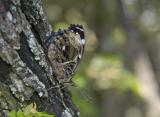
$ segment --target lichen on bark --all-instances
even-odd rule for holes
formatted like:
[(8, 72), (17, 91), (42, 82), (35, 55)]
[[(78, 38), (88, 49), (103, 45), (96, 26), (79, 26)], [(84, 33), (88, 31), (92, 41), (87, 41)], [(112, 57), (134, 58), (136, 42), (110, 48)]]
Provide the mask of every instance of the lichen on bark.
[(65, 90), (61, 90), (60, 87), (54, 88), (52, 90), (48, 90), (55, 85), (56, 80), (52, 72), (52, 68), (47, 58), (45, 53), (45, 49), (43, 45), (44, 42), (52, 32), (52, 29), (43, 10), (42, 4), (42, 0), (0, 0), (0, 116), (8, 117), (11, 110), (17, 110), (23, 107), (30, 102), (36, 103), (37, 107), (37, 111), (44, 111), (50, 114), (54, 114), (55, 117), (60, 117), (66, 115), (71, 116), (75, 116), (75, 117), (79, 116), (79, 112), (72, 101), (70, 91)]

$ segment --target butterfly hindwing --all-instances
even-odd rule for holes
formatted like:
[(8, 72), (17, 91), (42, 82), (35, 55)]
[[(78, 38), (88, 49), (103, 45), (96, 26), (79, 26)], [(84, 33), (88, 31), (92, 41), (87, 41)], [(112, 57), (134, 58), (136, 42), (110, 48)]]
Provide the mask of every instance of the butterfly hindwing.
[(53, 71), (56, 75), (60, 83), (66, 82), (70, 82), (71, 79), (73, 74), (74, 74), (80, 62), (84, 52), (85, 43), (84, 30), (82, 25), (79, 25), (71, 24), (69, 28), (65, 30), (60, 30), (57, 32), (53, 32), (49, 38), (45, 41), (45, 46), (47, 49), (47, 55), (50, 62), (52, 66), (53, 70)]

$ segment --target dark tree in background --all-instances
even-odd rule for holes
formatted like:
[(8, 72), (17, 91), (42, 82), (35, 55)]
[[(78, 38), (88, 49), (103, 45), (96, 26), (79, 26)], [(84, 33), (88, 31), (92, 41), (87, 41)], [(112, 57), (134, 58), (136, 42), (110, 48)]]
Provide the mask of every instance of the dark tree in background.
[[(86, 70), (82, 72), (81, 76), (86, 79), (88, 78), (91, 83), (88, 85), (84, 86), (85, 88), (92, 87), (92, 93), (96, 94), (92, 97), (96, 98), (93, 102), (99, 117), (160, 117), (160, 98), (159, 94), (160, 84), (160, 38), (159, 34), (160, 30), (160, 25), (159, 21), (160, 17), (160, 1), (158, 0), (89, 0), (68, 0), (68, 2), (65, 0), (47, 0), (46, 3), (46, 10), (51, 21), (55, 24), (62, 22), (68, 23), (75, 22), (72, 20), (84, 22), (89, 30), (94, 32), (97, 37), (97, 41), (94, 41), (93, 35), (86, 33), (86, 50), (84, 66), (86, 67), (81, 68)], [(120, 68), (118, 63), (117, 67), (114, 62), (115, 58), (122, 65)], [(52, 9), (57, 10), (56, 15), (51, 15), (53, 14)], [(117, 71), (119, 71), (120, 69), (121, 75), (116, 75)], [(82, 114), (86, 117), (86, 110)], [(114, 69), (110, 66), (116, 66)], [(91, 116), (97, 117), (96, 114)], [(92, 47), (92, 51), (88, 50)], [(88, 74), (84, 77), (84, 73)], [(95, 111), (89, 112), (94, 113)], [(127, 75), (124, 74), (127, 72)], [(89, 75), (88, 70), (90, 73)]]
[(46, 112), (50, 114), (54, 114), (55, 117), (66, 116), (78, 116), (79, 113), (72, 101), (70, 92), (66, 89), (62, 90), (58, 88), (52, 88), (50, 91), (49, 89), (55, 85), (55, 80), (52, 73), (52, 69), (46, 57), (45, 51), (43, 47), (44, 40), (46, 40), (51, 33), (52, 29), (50, 24), (49, 24), (45, 14), (43, 10), (41, 0), (0, 0), (0, 116), (9, 116), (9, 112), (12, 110), (18, 110), (28, 104), (35, 102), (37, 106), (37, 110), (40, 111)]

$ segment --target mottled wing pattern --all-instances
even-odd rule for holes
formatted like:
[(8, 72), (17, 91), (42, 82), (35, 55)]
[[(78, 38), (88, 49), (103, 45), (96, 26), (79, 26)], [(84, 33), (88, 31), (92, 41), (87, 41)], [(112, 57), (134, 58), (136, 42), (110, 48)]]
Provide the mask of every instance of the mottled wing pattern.
[(82, 25), (77, 25), (71, 24), (69, 28), (65, 30), (60, 30), (57, 32), (53, 32), (51, 36), (46, 40), (45, 45), (47, 49), (47, 55), (52, 66), (53, 70), (53, 71), (56, 75), (59, 82), (62, 83), (66, 82), (70, 82), (71, 79), (77, 68), (77, 67), (79, 64), (84, 52), (85, 43), (84, 32)]

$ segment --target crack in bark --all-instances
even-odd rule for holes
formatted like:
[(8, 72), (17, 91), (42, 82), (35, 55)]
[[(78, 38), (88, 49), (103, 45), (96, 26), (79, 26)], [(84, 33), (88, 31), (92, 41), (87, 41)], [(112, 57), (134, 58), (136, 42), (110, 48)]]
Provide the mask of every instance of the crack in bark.
[(24, 104), (28, 102), (28, 100), (31, 102), (36, 102), (38, 111), (45, 111), (51, 114), (54, 114), (55, 117), (72, 116), (76, 117), (79, 116), (79, 112), (73, 103), (71, 97), (70, 92), (65, 89), (61, 90), (60, 87), (51, 90), (47, 90), (51, 87), (55, 87), (56, 83), (56, 80), (53, 73), (52, 74), (52, 69), (45, 54), (45, 49), (43, 45), (44, 41), (49, 37), (52, 31), (51, 25), (50, 25), (44, 12), (42, 6), (42, 0), (0, 0), (0, 57), (1, 69), (6, 69), (2, 74), (0, 71), (0, 116), (9, 117), (9, 111), (13, 110), (13, 109), (17, 110), (21, 107), (26, 105)]

